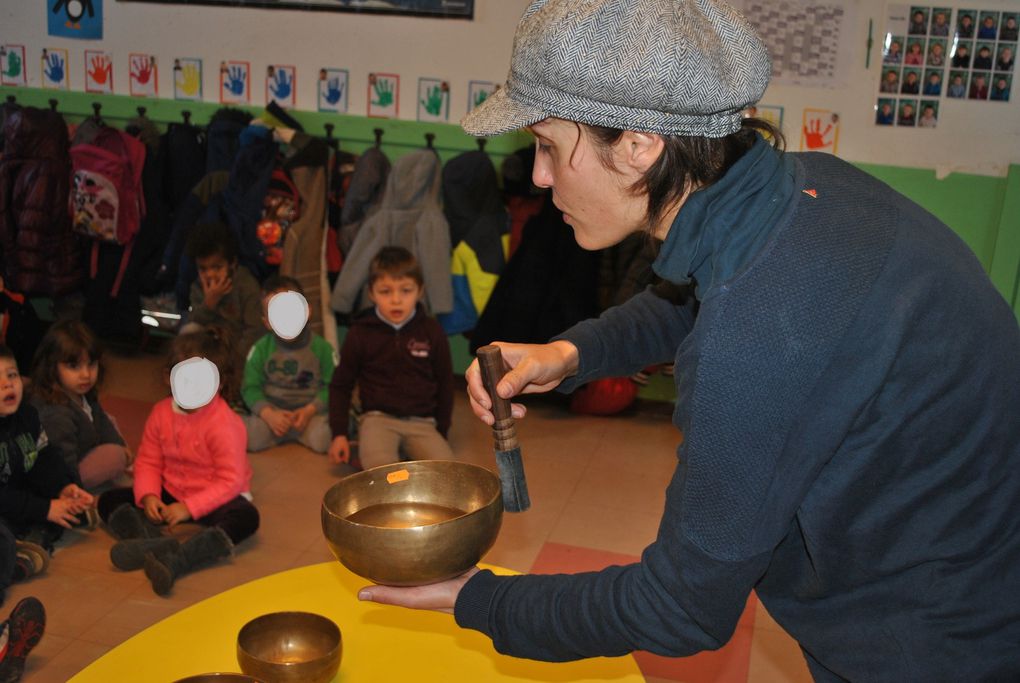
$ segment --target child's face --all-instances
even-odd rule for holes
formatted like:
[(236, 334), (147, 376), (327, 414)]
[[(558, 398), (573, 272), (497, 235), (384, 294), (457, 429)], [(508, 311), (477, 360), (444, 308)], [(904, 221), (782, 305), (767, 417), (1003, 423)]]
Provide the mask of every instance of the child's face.
[(22, 399), (23, 391), (23, 385), (15, 360), (8, 358), (0, 358), (0, 418), (12, 415), (17, 411)]
[(221, 254), (215, 254), (195, 259), (201, 284), (205, 288), (223, 283), (232, 277), (236, 262), (230, 262)]
[(72, 362), (59, 362), (57, 366), (57, 377), (62, 388), (67, 392), (74, 395), (83, 395), (87, 393), (95, 386), (98, 376), (98, 362), (90, 358), (87, 354), (83, 354), (80, 358)]
[(395, 278), (389, 275), (384, 274), (375, 280), (370, 288), (370, 298), (377, 307), (381, 316), (387, 321), (395, 325), (401, 324), (411, 316), (422, 293), (422, 288), (414, 279), (407, 277)]

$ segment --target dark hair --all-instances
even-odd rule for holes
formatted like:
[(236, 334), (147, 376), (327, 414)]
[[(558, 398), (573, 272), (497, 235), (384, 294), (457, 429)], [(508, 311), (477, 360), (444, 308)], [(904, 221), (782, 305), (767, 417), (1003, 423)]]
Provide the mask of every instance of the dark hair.
[(168, 374), (176, 364), (193, 357), (206, 358), (216, 366), (220, 376), (220, 395), (229, 401), (236, 397), (239, 390), (239, 372), (233, 336), (228, 329), (215, 325), (208, 325), (198, 331), (179, 335), (172, 340), (168, 352), (164, 369)]
[[(697, 136), (662, 136), (665, 146), (660, 158), (628, 189), (635, 195), (648, 195), (647, 227), (651, 229), (659, 222), (666, 211), (693, 189), (706, 187), (715, 183), (756, 143), (759, 134), (770, 137), (774, 148), (781, 150), (785, 147), (785, 140), (780, 130), (766, 120), (750, 117), (742, 120), (741, 129), (720, 139)], [(614, 171), (610, 148), (623, 136), (625, 130), (577, 124), (587, 130), (596, 144), (596, 151), (602, 166)]]
[(304, 295), (303, 288), (297, 279), (289, 276), (274, 274), (268, 277), (262, 284), (262, 292), (264, 296), (275, 292), (288, 291), (294, 291)]
[(212, 256), (220, 255), (230, 263), (236, 262), (238, 255), (238, 248), (234, 234), (228, 226), (221, 222), (195, 224), (190, 231), (185, 247), (186, 256), (195, 260)]
[(382, 276), (387, 275), (395, 279), (404, 278), (409, 278), (415, 281), (418, 286), (422, 286), (424, 281), (422, 272), (419, 264), (413, 253), (402, 247), (389, 246), (381, 248), (371, 262), (368, 280), (369, 287)]
[(4, 358), (9, 359), (15, 362), (15, 365), (17, 365), (17, 361), (16, 357), (13, 352), (9, 347), (4, 344), (0, 343), (0, 358)]
[(85, 355), (89, 361), (98, 363), (97, 388), (105, 375), (102, 360), (103, 350), (96, 336), (85, 323), (75, 320), (60, 320), (51, 325), (42, 339), (33, 357), (31, 379), (31, 391), (33, 395), (48, 403), (69, 403), (70, 399), (61, 387), (58, 374), (58, 363), (76, 363)]

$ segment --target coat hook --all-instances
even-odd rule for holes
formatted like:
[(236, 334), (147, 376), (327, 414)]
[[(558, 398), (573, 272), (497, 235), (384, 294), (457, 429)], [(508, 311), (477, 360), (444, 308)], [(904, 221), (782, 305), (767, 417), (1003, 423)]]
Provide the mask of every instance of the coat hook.
[(373, 131), (375, 138), (375, 143), (376, 147), (380, 147), (382, 138), (384, 132), (382, 128), (374, 128)]
[(427, 149), (433, 149), (433, 142), (436, 134), (430, 133), (425, 134)]
[(486, 138), (478, 138), (476, 141), (478, 146), (478, 150), (484, 152), (486, 146), (487, 140)]
[(187, 110), (183, 110), (181, 113), (183, 120), (185, 125), (189, 125), (190, 123), (191, 112)]
[(51, 97), (48, 101), (51, 111), (56, 112), (59, 103), (57, 99)]
[(16, 103), (16, 96), (14, 95), (7, 95), (6, 97), (6, 101), (7, 103), (12, 105)]
[(97, 102), (93, 102), (91, 106), (92, 106), (94, 113), (94, 118), (100, 118), (100, 112), (103, 104)]
[(334, 125), (333, 123), (325, 123), (324, 128), (326, 131), (326, 135), (328, 139), (332, 139), (333, 135)]
[(137, 109), (138, 115), (141, 117), (145, 117), (147, 109), (143, 106), (138, 106)]

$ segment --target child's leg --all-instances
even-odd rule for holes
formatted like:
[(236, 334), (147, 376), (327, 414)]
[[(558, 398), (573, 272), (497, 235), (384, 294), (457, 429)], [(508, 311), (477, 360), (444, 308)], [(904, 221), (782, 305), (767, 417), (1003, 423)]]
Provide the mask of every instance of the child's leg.
[(125, 487), (121, 488), (111, 489), (100, 494), (97, 500), (96, 506), (101, 519), (105, 523), (109, 523), (110, 515), (119, 507), (124, 504), (135, 506), (134, 492), (132, 488)]
[(112, 444), (102, 444), (90, 450), (78, 464), (78, 468), (84, 489), (90, 490), (123, 474), (127, 465), (127, 452), (124, 446)]
[(316, 414), (310, 420), (304, 431), (299, 436), (299, 442), (317, 453), (327, 453), (332, 439), (332, 434), (329, 425), (328, 415)]
[(290, 439), (286, 433), (283, 437), (277, 437), (272, 431), (268, 424), (260, 417), (256, 415), (241, 415), (245, 425), (247, 433), (247, 450), (250, 452), (258, 452), (274, 446), (284, 441)]
[(227, 535), (233, 544), (238, 544), (255, 533), (259, 527), (260, 517), (257, 509), (245, 496), (238, 496), (195, 522), (207, 527), (214, 526), (221, 528)]
[(404, 421), (403, 430), (402, 452), (406, 454), (411, 460), (450, 460), (454, 458), (452, 450), (449, 444), (436, 429), (434, 420), (426, 418), (412, 418)]
[(399, 462), (400, 458), (401, 426), (402, 420), (379, 412), (368, 412), (363, 415), (359, 424), (359, 456), (363, 469), (368, 469), (372, 467)]

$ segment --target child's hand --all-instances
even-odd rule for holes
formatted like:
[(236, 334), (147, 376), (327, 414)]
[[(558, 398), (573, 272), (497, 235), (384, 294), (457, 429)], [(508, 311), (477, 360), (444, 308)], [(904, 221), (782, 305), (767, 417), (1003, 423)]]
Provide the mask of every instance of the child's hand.
[(191, 515), (184, 503), (176, 502), (164, 507), (163, 512), (163, 519), (169, 527), (173, 527), (179, 523), (188, 521), (192, 519)]
[(232, 278), (228, 276), (221, 279), (212, 277), (200, 278), (200, 280), (204, 295), (204, 301), (207, 308), (215, 308), (225, 295), (232, 291)]
[(155, 524), (161, 524), (164, 520), (164, 511), (166, 506), (159, 497), (152, 494), (148, 494), (142, 498), (142, 504), (146, 517)]
[(348, 463), (350, 456), (350, 445), (346, 436), (341, 435), (334, 438), (329, 449), (328, 456), (331, 463), (338, 464)]
[(292, 417), (291, 422), (294, 429), (299, 432), (303, 432), (307, 426), (311, 418), (316, 413), (315, 405), (310, 403), (301, 408), (291, 412)]
[(266, 406), (260, 412), (260, 416), (268, 425), (274, 434), (278, 437), (283, 436), (290, 429), (292, 422), (291, 412), (284, 411), (274, 407)]
[(77, 514), (81, 512), (84, 508), (79, 508), (77, 503), (73, 499), (61, 497), (62, 498), (51, 499), (47, 516), (48, 521), (69, 529), (77, 522)]
[(93, 496), (89, 493), (75, 484), (71, 483), (64, 487), (59, 494), (59, 498), (70, 500), (73, 504), (79, 508), (76, 512), (81, 512), (95, 503)]

